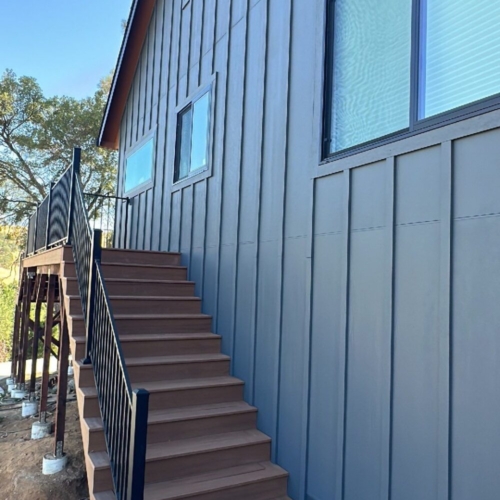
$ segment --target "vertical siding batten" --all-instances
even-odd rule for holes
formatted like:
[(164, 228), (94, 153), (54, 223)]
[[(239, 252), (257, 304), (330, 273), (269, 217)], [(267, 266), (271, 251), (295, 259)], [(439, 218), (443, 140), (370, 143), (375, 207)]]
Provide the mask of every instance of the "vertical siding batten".
[(391, 498), (391, 486), (392, 434), (393, 395), (394, 359), (394, 286), (395, 268), (394, 264), (395, 258), (395, 215), (396, 205), (395, 201), (396, 171), (396, 160), (393, 156), (386, 159), (387, 179), (387, 188), (386, 192), (387, 204), (386, 212), (387, 222), (387, 241), (386, 268), (387, 282), (385, 312), (385, 321), (390, 339), (390, 352), (388, 370), (389, 389), (387, 396), (387, 410), (383, 424), (384, 426), (382, 439), (386, 441), (386, 445), (383, 447), (381, 460), (383, 465), (381, 472), (382, 476), (380, 482), (381, 486), (380, 495), (380, 499)]
[(439, 430), (438, 457), (438, 479), (437, 494), (438, 500), (451, 500), (451, 413), (450, 409), (452, 373), (451, 368), (451, 352), (450, 345), (452, 332), (451, 327), (451, 301), (452, 279), (451, 271), (452, 259), (452, 244), (453, 168), (452, 145), (451, 140), (441, 144), (441, 190), (440, 195), (441, 205), (440, 209), (441, 229), (440, 286), (439, 319), (440, 317), (439, 340), (439, 402), (440, 406), (438, 426)]
[(345, 500), (345, 460), (347, 443), (346, 438), (347, 410), (348, 385), (347, 381), (349, 352), (349, 324), (350, 270), (351, 214), (351, 169), (344, 170), (345, 185), (344, 190), (345, 195), (344, 206), (344, 217), (343, 217), (345, 232), (343, 246), (342, 287), (341, 334), (342, 336), (340, 347), (344, 355), (341, 359), (339, 374), (342, 380), (341, 389), (339, 392), (339, 412), (342, 418), (339, 418), (338, 447), (340, 451), (337, 456), (338, 460), (336, 466), (337, 484), (336, 493), (338, 499)]
[(264, 59), (261, 55), (265, 52), (266, 28), (264, 3), (249, 9), (246, 16), (247, 29), (245, 57), (246, 61), (245, 68), (241, 142), (238, 241), (238, 250), (236, 292), (237, 298), (235, 319), (237, 336), (234, 345), (234, 365), (239, 368), (235, 374), (246, 382), (245, 399), (249, 401), (253, 392), (253, 373), (255, 361), (253, 357), (255, 350), (255, 299), (257, 252), (258, 244), (256, 238), (260, 194), (258, 189), (260, 164), (259, 152), (262, 148), (261, 143), (262, 137), (259, 132), (262, 128), (263, 82)]
[(264, 11), (264, 29), (265, 35), (263, 41), (263, 57), (262, 80), (261, 122), (260, 125), (260, 146), (258, 156), (258, 168), (257, 172), (258, 178), (257, 182), (258, 190), (256, 213), (256, 224), (254, 241), (256, 246), (255, 255), (254, 291), (253, 302), (253, 341), (251, 384), (250, 404), (255, 405), (255, 381), (257, 357), (257, 328), (259, 311), (258, 304), (259, 274), (260, 243), (261, 231), (261, 221), (262, 213), (261, 209), (262, 203), (262, 172), (264, 160), (265, 127), (266, 115), (266, 108), (265, 106), (267, 78), (267, 61), (269, 37), (269, 7), (267, 2)]
[[(249, 0), (244, 0), (245, 6), (244, 16), (243, 41), (243, 50), (240, 56), (243, 61), (241, 79), (241, 115), (239, 118), (239, 143), (237, 147), (238, 151), (234, 162), (238, 165), (237, 175), (236, 220), (234, 250), (234, 280), (233, 284), (234, 296), (232, 316), (232, 331), (231, 356), (231, 373), (235, 374), (235, 360), (237, 336), (239, 329), (237, 323), (238, 301), (238, 279), (239, 275), (238, 268), (240, 252), (240, 234), (241, 212), (242, 169), (243, 149), (245, 126), (245, 103), (246, 81), (248, 58)], [(245, 385), (245, 394), (248, 389), (248, 385)]]
[[(215, 294), (215, 302), (213, 305), (213, 322), (215, 330), (218, 331), (219, 323), (220, 284), (221, 268), (222, 228), (222, 216), (224, 208), (224, 201), (222, 195), (222, 191), (224, 179), (225, 150), (224, 145), (226, 140), (227, 120), (227, 98), (229, 86), (229, 80), (228, 75), (231, 45), (231, 5), (229, 1), (226, 1), (225, 32), (226, 43), (224, 44), (225, 50), (224, 66), (221, 68), (224, 81), (223, 85), (217, 85), (217, 89), (216, 110), (219, 111), (219, 105), (223, 106), (221, 116), (216, 111), (215, 124), (220, 122), (221, 128), (217, 142), (218, 148), (214, 145), (213, 153), (214, 157), (214, 178), (209, 181), (209, 187), (214, 186), (214, 190), (216, 194), (216, 219), (217, 223), (215, 231), (216, 235), (215, 276), (214, 282)], [(222, 40), (222, 36), (215, 41), (215, 46), (222, 46), (217, 43)], [(217, 9), (217, 21), (222, 10)], [(218, 153), (218, 161), (215, 163), (215, 156), (216, 150)], [(214, 55), (214, 66), (216, 65), (215, 54)], [(220, 26), (218, 21), (215, 26)], [(221, 96), (219, 96), (219, 90), (220, 88)]]
[(286, 72), (287, 76), (286, 85), (285, 129), (284, 146), (284, 176), (283, 174), (282, 216), (280, 240), (279, 269), (280, 269), (279, 278), (280, 297), (278, 306), (279, 310), (279, 316), (278, 353), (276, 393), (276, 428), (272, 443), (273, 449), (272, 458), (279, 463), (280, 458), (279, 453), (280, 408), (281, 386), (282, 343), (283, 331), (283, 307), (284, 285), (284, 267), (285, 245), (286, 212), (287, 194), (287, 185), (288, 165), (287, 161), (288, 155), (289, 128), (290, 100), (290, 88), (292, 43), (291, 39), (293, 18), (293, 2), (290, 0), (289, 5), (289, 17), (286, 18), (288, 25), (288, 36), (285, 41), (285, 45), (287, 54), (287, 67)]

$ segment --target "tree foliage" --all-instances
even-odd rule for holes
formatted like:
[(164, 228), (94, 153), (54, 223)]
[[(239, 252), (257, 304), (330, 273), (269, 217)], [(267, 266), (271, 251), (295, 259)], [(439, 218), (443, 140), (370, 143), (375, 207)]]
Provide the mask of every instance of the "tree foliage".
[(56, 180), (71, 163), (73, 146), (82, 147), (82, 180), (85, 191), (104, 194), (113, 194), (116, 176), (116, 153), (96, 148), (96, 140), (111, 81), (111, 76), (102, 80), (93, 96), (82, 99), (76, 99), (65, 96), (46, 98), (35, 78), (23, 76), (19, 77), (11, 70), (6, 70), (0, 79), (0, 225), (21, 223), (46, 196), (50, 182)]

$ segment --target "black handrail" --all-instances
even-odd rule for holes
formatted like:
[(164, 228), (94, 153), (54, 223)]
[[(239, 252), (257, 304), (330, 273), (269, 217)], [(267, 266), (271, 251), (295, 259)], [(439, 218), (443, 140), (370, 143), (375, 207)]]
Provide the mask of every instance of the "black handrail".
[(86, 331), (86, 355), (83, 362), (92, 364), (115, 491), (118, 500), (142, 500), (144, 492), (149, 393), (142, 389), (132, 389), (101, 268), (101, 230), (91, 228), (79, 174), (80, 150), (75, 148), (72, 165), (51, 188), (49, 193), (30, 220), (28, 230), (27, 255), (63, 243), (71, 244)]

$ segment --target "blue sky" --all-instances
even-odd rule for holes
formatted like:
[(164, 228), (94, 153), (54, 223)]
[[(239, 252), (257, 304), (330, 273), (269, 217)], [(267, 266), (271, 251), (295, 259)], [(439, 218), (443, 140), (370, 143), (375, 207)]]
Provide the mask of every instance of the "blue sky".
[(46, 96), (63, 95), (80, 98), (93, 94), (100, 79), (108, 74), (115, 66), (123, 34), (121, 24), (122, 18), (127, 20), (132, 0), (0, 0), (0, 74), (7, 68), (12, 69), (19, 76), (23, 75), (36, 77)]

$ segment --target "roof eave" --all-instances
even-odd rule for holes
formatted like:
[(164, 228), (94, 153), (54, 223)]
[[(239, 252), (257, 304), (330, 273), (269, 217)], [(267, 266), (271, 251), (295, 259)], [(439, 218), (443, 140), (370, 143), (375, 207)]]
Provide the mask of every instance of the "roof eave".
[(111, 87), (100, 128), (97, 145), (107, 149), (118, 149), (120, 125), (141, 53), (155, 5), (156, 0), (134, 0), (130, 12), (126, 31), (122, 43)]

